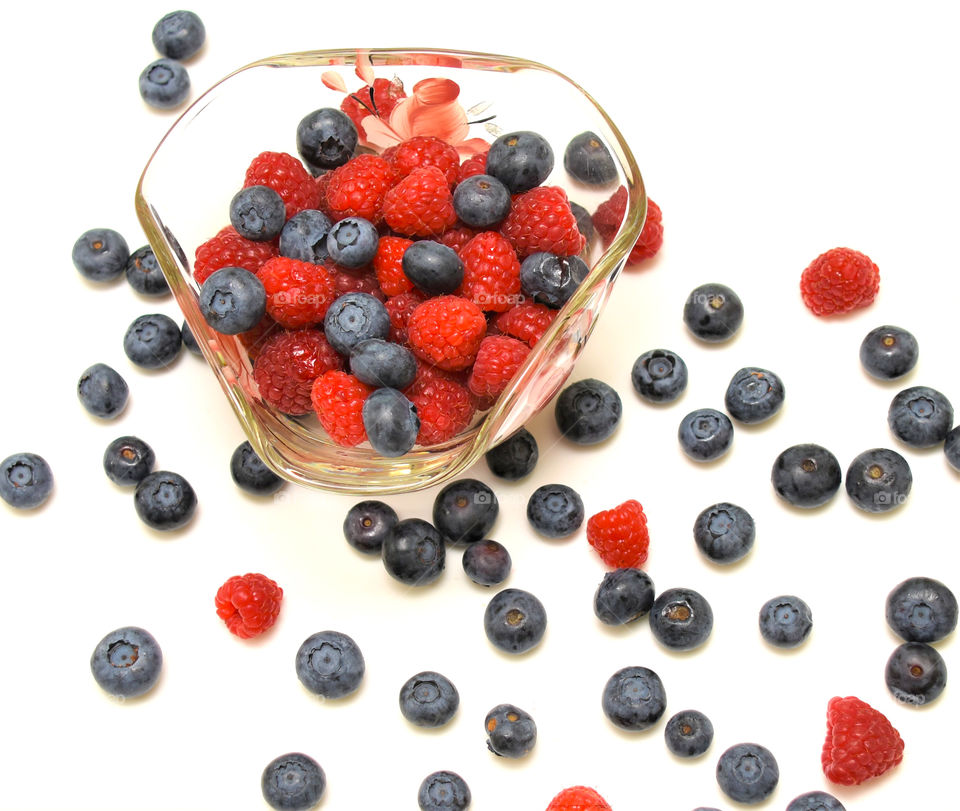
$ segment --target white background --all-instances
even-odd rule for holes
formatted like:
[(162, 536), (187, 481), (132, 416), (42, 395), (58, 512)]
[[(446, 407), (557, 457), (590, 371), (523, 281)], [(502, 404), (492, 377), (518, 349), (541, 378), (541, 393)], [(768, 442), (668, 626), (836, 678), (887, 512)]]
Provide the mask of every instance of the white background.
[[(776, 753), (783, 778), (767, 808), (783, 808), (799, 792), (828, 787), (819, 767), (826, 703), (832, 695), (857, 695), (887, 714), (907, 742), (903, 764), (873, 785), (835, 791), (849, 809), (882, 811), (955, 796), (956, 687), (923, 711), (899, 706), (885, 690), (882, 667), (897, 641), (883, 621), (884, 596), (907, 575), (938, 576), (960, 594), (957, 505), (959, 479), (939, 452), (900, 447), (884, 424), (888, 402), (903, 385), (930, 384), (960, 404), (957, 340), (960, 159), (958, 153), (956, 14), (950, 4), (820, 3), (628, 3), (592, 2), (527, 5), (194, 3), (209, 32), (205, 50), (188, 64), (196, 95), (232, 69), (273, 53), (326, 47), (443, 46), (528, 56), (565, 72), (593, 93), (633, 145), (650, 193), (664, 210), (665, 246), (654, 263), (623, 277), (572, 378), (599, 377), (620, 390), (625, 415), (613, 440), (585, 449), (561, 442), (549, 410), (529, 425), (541, 445), (541, 464), (523, 483), (497, 483), (482, 463), (471, 473), (496, 487), (502, 510), (491, 535), (508, 546), (515, 565), (508, 584), (535, 592), (546, 605), (550, 625), (540, 648), (518, 660), (498, 653), (484, 639), (481, 614), (492, 593), (468, 582), (452, 549), (444, 578), (419, 592), (404, 588), (344, 543), (340, 522), (355, 500), (288, 486), (276, 500), (245, 497), (229, 478), (228, 458), (243, 436), (211, 373), (192, 355), (153, 375), (132, 367), (120, 348), (125, 327), (140, 313), (162, 311), (179, 318), (173, 299), (143, 300), (122, 282), (102, 288), (83, 280), (70, 264), (71, 244), (88, 227), (115, 227), (134, 249), (145, 242), (133, 211), (139, 171), (176, 115), (152, 112), (138, 98), (137, 75), (156, 56), (149, 35), (165, 4), (19, 4), (5, 14), (3, 172), (5, 342), (0, 452), (37, 451), (52, 464), (57, 486), (48, 505), (31, 515), (0, 508), (3, 633), (0, 704), (0, 807), (261, 809), (259, 772), (276, 755), (298, 749), (318, 759), (329, 778), (323, 809), (416, 809), (416, 786), (434, 769), (458, 770), (472, 786), (475, 809), (542, 809), (564, 785), (593, 784), (616, 809), (731, 807), (714, 784), (715, 760), (728, 745), (753, 739)], [(580, 534), (550, 543), (534, 536), (524, 517), (528, 494), (553, 480), (578, 488), (589, 514), (636, 497), (647, 511), (652, 539), (648, 570), (659, 590), (680, 585), (699, 589), (715, 608), (715, 632), (705, 648), (680, 656), (659, 648), (645, 624), (611, 630), (594, 619), (591, 597), (605, 570)], [(804, 513), (780, 505), (769, 485), (769, 466), (782, 448), (810, 440), (828, 446), (843, 465), (870, 446), (891, 446), (908, 457), (916, 480), (908, 503), (887, 518), (859, 513), (842, 492), (824, 509)], [(698, 762), (680, 762), (664, 749), (661, 724), (644, 734), (621, 734), (600, 713), (600, 690), (614, 670), (633, 664), (654, 668), (665, 682), (669, 714), (692, 706), (711, 716), (717, 733), (711, 751)], [(743, 365), (765, 365), (786, 381), (787, 404), (772, 424), (738, 431), (729, 457), (707, 467), (688, 462), (676, 445), (676, 425), (687, 410), (721, 406), (727, 380)], [(199, 494), (200, 508), (189, 528), (169, 536), (147, 530), (134, 514), (131, 495), (106, 480), (99, 461), (108, 442), (129, 432), (153, 445), (159, 466), (185, 474)], [(882, 269), (876, 304), (847, 318), (820, 321), (805, 310), (798, 294), (799, 273), (817, 254), (841, 244), (867, 252)], [(89, 655), (104, 633), (129, 623), (150, 629), (165, 652), (163, 679), (147, 698), (121, 703), (103, 694), (89, 675)], [(293, 656), (304, 637), (329, 627), (352, 635), (367, 657), (365, 684), (352, 699), (322, 704), (300, 687)], [(279, 623), (259, 641), (243, 642), (229, 635), (214, 613), (213, 594), (226, 577), (249, 571), (266, 572), (286, 590)], [(700, 509), (721, 499), (740, 503), (757, 519), (757, 546), (743, 563), (726, 569), (707, 564), (692, 545), (691, 526)], [(704, 348), (686, 334), (679, 315), (687, 293), (705, 281), (724, 281), (740, 293), (747, 313), (740, 336), (725, 346)], [(400, 684), (423, 668), (443, 671), (461, 690), (461, 712), (447, 728), (427, 733), (410, 727), (396, 708)], [(860, 369), (857, 346), (868, 330), (885, 322), (910, 328), (920, 343), (920, 364), (903, 382), (884, 386)], [(657, 345), (678, 351), (690, 366), (690, 389), (667, 409), (647, 406), (630, 389), (629, 370), (638, 354)], [(499, 702), (513, 702), (534, 714), (541, 736), (533, 755), (518, 763), (499, 760), (485, 751), (483, 716)], [(801, 650), (778, 653), (759, 638), (755, 617), (763, 601), (794, 592), (812, 605), (815, 631)], [(90, 418), (75, 399), (76, 378), (95, 361), (113, 365), (131, 384), (131, 403), (113, 424)], [(389, 499), (401, 516), (429, 518), (434, 491)], [(956, 638), (938, 645), (949, 667), (959, 670)]]

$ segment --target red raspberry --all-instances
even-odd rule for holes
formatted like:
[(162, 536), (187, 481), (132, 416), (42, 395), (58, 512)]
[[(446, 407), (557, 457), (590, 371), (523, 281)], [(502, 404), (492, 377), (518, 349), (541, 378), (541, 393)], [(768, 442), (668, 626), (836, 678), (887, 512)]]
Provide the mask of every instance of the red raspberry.
[(563, 790), (553, 798), (545, 811), (613, 811), (611, 807), (598, 792), (591, 788), (583, 786), (576, 786)]
[(333, 220), (332, 212), (327, 202), (327, 189), (331, 180), (335, 170), (324, 172), (324, 173), (315, 178), (315, 183), (318, 189), (319, 201), (317, 207), (320, 210)]
[(486, 336), (481, 343), (468, 380), (468, 387), (473, 394), (487, 401), (495, 400), (502, 392), (529, 355), (530, 347), (522, 341), (506, 336)]
[(802, 273), (800, 287), (804, 303), (817, 316), (845, 313), (872, 303), (878, 291), (880, 278), (878, 267), (865, 255), (849, 248), (834, 248), (818, 256)]
[(455, 251), (459, 255), (462, 249), (478, 232), (464, 225), (458, 225), (447, 230), (440, 236), (438, 241)]
[(647, 520), (640, 503), (635, 500), (629, 500), (613, 509), (600, 512), (589, 518), (587, 525), (587, 541), (595, 548), (606, 565), (613, 568), (641, 567), (647, 559), (649, 543)]
[(327, 371), (343, 369), (343, 360), (330, 344), (321, 330), (307, 329), (282, 332), (274, 335), (263, 344), (254, 364), (253, 375), (263, 400), (281, 412), (292, 415), (302, 415), (312, 412), (311, 390), (314, 380)]
[(465, 159), (460, 165), (458, 181), (461, 182), (469, 177), (486, 173), (486, 165), (487, 151), (482, 153), (476, 154)]
[[(626, 262), (627, 266), (635, 265), (646, 259), (651, 258), (659, 251), (663, 241), (662, 212), (658, 205), (648, 197), (647, 204), (647, 216), (640, 235)], [(600, 204), (592, 217), (592, 222), (605, 248), (613, 241), (625, 214), (627, 203), (627, 188), (621, 185), (610, 199)]]
[(335, 265), (331, 266), (326, 266), (334, 281), (337, 297), (349, 292), (361, 292), (370, 294), (379, 300), (384, 301), (386, 297), (382, 291), (375, 275), (371, 272), (348, 271)]
[(520, 273), (520, 263), (511, 243), (501, 234), (495, 231), (487, 231), (479, 233), (463, 247), (459, 254), (464, 267), (464, 277), (459, 293), (479, 306), (483, 311), (504, 312), (517, 302), (521, 292)]
[(361, 139), (366, 139), (366, 134), (362, 124), (363, 117), (374, 115), (386, 120), (398, 102), (406, 96), (402, 84), (398, 79), (390, 80), (383, 78), (376, 78), (372, 86), (366, 85), (344, 99), (341, 103), (341, 110), (348, 115), (356, 126)]
[(361, 217), (375, 224), (381, 221), (384, 196), (394, 183), (396, 178), (390, 165), (379, 155), (362, 154), (352, 158), (349, 162), (334, 170), (326, 184), (325, 198), (328, 212), (335, 221), (348, 217)]
[(275, 257), (264, 264), (257, 275), (264, 286), (267, 296), (267, 313), (282, 326), (293, 329), (311, 326), (323, 320), (327, 310), (336, 297), (335, 282), (327, 268), (285, 257)]
[(245, 239), (231, 226), (226, 226), (216, 235), (196, 248), (193, 275), (197, 284), (201, 285), (214, 271), (226, 267), (241, 267), (255, 274), (265, 262), (277, 255), (276, 246), (271, 242), (257, 242)]
[(251, 361), (255, 361), (261, 350), (265, 341), (274, 334), (278, 334), (283, 329), (269, 314), (265, 314), (257, 325), (250, 330), (241, 333), (236, 336), (245, 348)]
[(834, 697), (828, 702), (827, 715), (827, 733), (821, 756), (822, 768), (827, 778), (835, 783), (843, 785), (857, 785), (870, 778), (879, 776), (902, 761), (904, 744), (898, 732), (884, 715), (856, 697)]
[(276, 582), (261, 574), (248, 573), (244, 575), (230, 577), (218, 590), (215, 599), (216, 610), (219, 617), (224, 620), (230, 632), (241, 638), (246, 639), (259, 635), (270, 628), (275, 622), (279, 613), (283, 592)]
[(501, 225), (500, 230), (510, 241), (521, 259), (533, 253), (543, 251), (563, 256), (576, 255), (583, 249), (586, 240), (578, 230), (576, 218), (571, 209), (566, 193), (562, 188), (554, 186), (540, 186), (513, 197), (511, 209)]
[(494, 321), (494, 326), (504, 334), (525, 341), (531, 348), (536, 344), (553, 321), (558, 311), (552, 309), (541, 303), (529, 301), (523, 301), (497, 316)]
[(429, 166), (414, 170), (385, 193), (383, 201), (383, 219), (397, 233), (407, 236), (438, 236), (457, 221), (452, 195), (443, 172), (437, 167)]
[(390, 340), (406, 346), (408, 344), (407, 325), (410, 316), (417, 307), (427, 299), (419, 290), (414, 289), (386, 299), (385, 305), (391, 320)]
[(372, 263), (375, 273), (381, 289), (386, 296), (396, 296), (413, 289), (414, 285), (402, 270), (402, 259), (406, 249), (414, 242), (401, 237), (385, 236), (380, 238), (377, 251)]
[(352, 447), (368, 439), (362, 419), (362, 408), (366, 399), (374, 389), (361, 382), (354, 376), (341, 371), (328, 371), (315, 380), (311, 392), (312, 403), (322, 426), (334, 441), (341, 446)]
[(445, 370), (454, 371), (465, 369), (473, 363), (482, 340), (486, 333), (486, 320), (481, 310), (469, 300), (457, 296), (450, 295), (430, 298), (414, 310), (408, 321), (407, 328), (409, 345), (417, 356)]
[(403, 393), (415, 405), (420, 423), (420, 429), (417, 439), (417, 444), (426, 446), (440, 443), (451, 439), (468, 427), (476, 411), (474, 401), (469, 391), (462, 385), (450, 377), (429, 367), (422, 367), (413, 383)]
[(390, 162), (399, 178), (406, 177), (415, 169), (428, 166), (435, 166), (443, 172), (450, 187), (454, 186), (459, 180), (460, 162), (459, 154), (455, 148), (446, 142), (434, 136), (415, 136), (397, 145), (390, 155)]
[(285, 203), (287, 219), (305, 209), (315, 209), (319, 203), (319, 190), (313, 177), (297, 158), (287, 153), (273, 152), (266, 151), (262, 153), (254, 159), (246, 171), (244, 187), (259, 185), (267, 186), (277, 192)]

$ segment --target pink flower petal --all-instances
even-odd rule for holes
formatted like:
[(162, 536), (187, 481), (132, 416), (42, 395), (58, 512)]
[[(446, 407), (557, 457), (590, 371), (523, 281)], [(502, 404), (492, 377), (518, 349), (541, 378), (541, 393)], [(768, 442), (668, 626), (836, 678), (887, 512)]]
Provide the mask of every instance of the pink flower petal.
[(358, 50), (355, 71), (357, 76), (368, 85), (373, 85), (375, 76), (368, 50)]
[(366, 142), (377, 148), (384, 149), (398, 144), (406, 138), (399, 134), (386, 122), (376, 116), (371, 115), (363, 117), (361, 123), (366, 134)]
[(322, 74), (321, 79), (322, 83), (327, 87), (333, 90), (341, 92), (347, 92), (347, 87), (345, 82), (341, 75), (335, 71), (327, 71)]

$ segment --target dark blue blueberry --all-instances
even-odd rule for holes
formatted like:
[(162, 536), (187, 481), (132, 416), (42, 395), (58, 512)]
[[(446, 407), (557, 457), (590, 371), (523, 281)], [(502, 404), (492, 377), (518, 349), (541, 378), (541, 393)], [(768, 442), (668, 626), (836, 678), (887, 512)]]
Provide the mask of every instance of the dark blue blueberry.
[(488, 230), (502, 221), (511, 209), (511, 193), (503, 183), (491, 175), (481, 174), (466, 178), (456, 186), (453, 196), (454, 209), (460, 220), (469, 227), (480, 230)]
[(441, 674), (431, 671), (424, 671), (413, 676), (404, 683), (399, 694), (399, 702), (400, 710), (406, 720), (419, 727), (432, 728), (443, 726), (451, 720), (459, 706), (459, 693), (451, 681)]
[(122, 486), (135, 486), (152, 471), (155, 461), (155, 454), (152, 448), (144, 441), (134, 436), (121, 436), (111, 442), (107, 447), (104, 453), (102, 462), (107, 477), (116, 484)]
[(907, 445), (917, 448), (927, 448), (944, 442), (953, 424), (954, 412), (951, 403), (940, 391), (924, 386), (916, 386), (901, 391), (893, 399), (888, 411), (888, 423), (891, 430), (896, 437)]
[(155, 686), (162, 670), (162, 655), (160, 647), (154, 637), (144, 629), (130, 626), (117, 629), (106, 635), (95, 648), (90, 660), (91, 671), (96, 682), (106, 692), (116, 697), (130, 698), (143, 695)]
[(301, 753), (289, 753), (272, 760), (264, 770), (261, 777), (261, 787), (263, 798), (271, 808), (281, 811), (301, 811), (312, 808), (318, 804), (324, 793), (326, 784), (325, 774), (322, 768), (313, 758)]
[(152, 40), (155, 47), (163, 56), (177, 60), (187, 59), (195, 54), (203, 45), (205, 38), (205, 28), (199, 16), (192, 11), (179, 10), (164, 15), (155, 25), (152, 32)]
[(487, 734), (487, 748), (496, 755), (514, 759), (527, 755), (536, 746), (537, 730), (534, 720), (528, 713), (512, 704), (500, 704), (487, 713), (485, 720), (485, 727)]
[(619, 670), (610, 677), (606, 683), (602, 695), (602, 708), (604, 713), (613, 724), (622, 729), (630, 731), (642, 731), (654, 725), (663, 715), (666, 705), (666, 694), (661, 680), (657, 673), (645, 667), (629, 666)]
[(480, 585), (487, 586), (499, 585), (507, 578), (511, 570), (512, 564), (511, 558), (506, 548), (495, 540), (485, 539), (471, 544), (466, 548), (462, 556), (462, 564), (464, 571), (471, 581)]
[(118, 416), (123, 410), (128, 400), (129, 388), (123, 377), (111, 367), (102, 363), (97, 363), (85, 370), (79, 378), (77, 391), (79, 400), (90, 414), (101, 418), (112, 419)]
[(656, 598), (649, 614), (650, 626), (655, 638), (667, 648), (683, 651), (694, 649), (707, 641), (713, 626), (713, 614), (710, 605), (702, 595), (692, 589), (682, 588), (672, 588), (663, 592)]
[(348, 512), (343, 524), (344, 535), (350, 546), (363, 553), (380, 555), (383, 542), (399, 521), (397, 514), (389, 505), (377, 500), (365, 500), (354, 505)]
[(742, 302), (735, 292), (725, 285), (717, 283), (711, 283), (695, 288), (686, 300), (683, 311), (683, 321), (694, 336), (701, 340), (712, 343), (725, 341), (732, 337), (742, 324), (744, 312)]
[(600, 138), (594, 132), (586, 131), (574, 137), (567, 145), (564, 155), (564, 168), (574, 179), (587, 184), (601, 186), (614, 182), (618, 175), (617, 166), (610, 152)]
[(732, 444), (734, 431), (732, 423), (727, 415), (714, 409), (705, 408), (692, 411), (683, 418), (678, 429), (678, 439), (682, 449), (690, 459), (700, 462), (713, 461), (724, 455)]
[(655, 597), (654, 585), (649, 575), (637, 568), (619, 568), (605, 574), (594, 595), (594, 612), (601, 622), (610, 625), (621, 625), (629, 623), (646, 616), (652, 607)]
[(404, 455), (415, 445), (420, 428), (420, 422), (415, 405), (399, 391), (392, 388), (378, 388), (367, 397), (362, 406), (362, 419), (369, 442), (375, 451), (382, 456), (392, 458)]
[(622, 404), (619, 395), (611, 386), (597, 379), (588, 378), (567, 386), (558, 397), (555, 408), (555, 419), (562, 434), (568, 439), (578, 444), (595, 444), (607, 439), (614, 431), (619, 424), (622, 413)]
[(498, 445), (486, 452), (485, 457), (486, 462), (492, 474), (500, 478), (513, 481), (523, 478), (531, 473), (536, 465), (539, 455), (538, 445), (534, 436), (524, 428), (520, 429)]
[(793, 595), (782, 595), (768, 600), (760, 610), (758, 619), (760, 632), (765, 641), (779, 648), (795, 648), (806, 640), (812, 628), (812, 613), (805, 601)]
[(906, 641), (932, 643), (944, 638), (956, 628), (958, 620), (958, 602), (952, 591), (940, 581), (927, 577), (910, 577), (899, 584), (887, 595), (885, 612), (887, 623), (894, 632)]
[(705, 714), (696, 710), (684, 710), (673, 715), (667, 722), (664, 729), (665, 741), (668, 749), (676, 756), (686, 758), (694, 758), (702, 755), (710, 748), (714, 735), (714, 729), (711, 721)]
[(729, 564), (740, 560), (752, 549), (755, 539), (755, 523), (751, 515), (742, 507), (728, 502), (722, 502), (706, 508), (698, 515), (693, 528), (693, 536), (699, 550), (710, 560), (719, 564)]
[(473, 478), (463, 478), (447, 484), (435, 497), (433, 505), (433, 524), (450, 543), (471, 543), (485, 538), (494, 524), (499, 511), (499, 503), (493, 490), (483, 482)]
[(960, 423), (947, 434), (945, 439), (944, 452), (948, 462), (956, 471), (960, 472)]
[(811, 791), (795, 797), (788, 805), (785, 811), (845, 811), (843, 804), (834, 796), (822, 791)]
[(31, 453), (16, 453), (4, 459), (0, 466), (0, 498), (13, 507), (20, 509), (32, 509), (38, 507), (46, 501), (53, 489), (53, 475), (48, 463), (39, 455)]
[(418, 793), (418, 803), (421, 811), (463, 811), (468, 808), (472, 800), (470, 789), (462, 777), (455, 772), (443, 770), (428, 775), (421, 783)]
[(756, 367), (745, 367), (736, 372), (729, 384), (725, 396), (725, 407), (732, 418), (747, 424), (755, 424), (765, 421), (777, 413), (783, 405), (785, 393), (783, 383), (776, 374), (768, 370)]
[(586, 240), (588, 246), (595, 235), (595, 229), (593, 225), (591, 213), (583, 206), (570, 200), (570, 206), (576, 220), (578, 229), (581, 234)]
[(631, 377), (634, 388), (645, 400), (655, 403), (664, 403), (671, 402), (678, 398), (687, 387), (688, 379), (687, 366), (680, 356), (668, 350), (654, 349), (646, 352), (639, 356), (632, 367)]
[(404, 273), (418, 288), (431, 295), (440, 295), (455, 292), (463, 281), (464, 267), (458, 255), (452, 248), (430, 240), (423, 240), (412, 243), (404, 252), (402, 259), (402, 268)]
[(141, 368), (154, 369), (165, 367), (174, 361), (180, 353), (182, 342), (179, 326), (165, 314), (146, 314), (135, 319), (128, 328), (123, 339), (124, 351), (130, 361)]
[(436, 580), (443, 572), (445, 565), (445, 543), (443, 537), (429, 522), (415, 518), (400, 520), (383, 541), (381, 551), (382, 560), (387, 571), (394, 578), (407, 585), (418, 586), (426, 585)]
[(142, 98), (148, 105), (160, 109), (172, 109), (184, 102), (190, 92), (190, 79), (187, 71), (179, 62), (166, 58), (161, 58), (149, 64), (139, 75), (139, 91)]
[(416, 376), (417, 366), (416, 358), (409, 349), (399, 344), (379, 338), (373, 338), (356, 344), (350, 353), (350, 372), (362, 382), (375, 387), (386, 387), (401, 390), (410, 385)]
[(859, 454), (848, 467), (844, 483), (847, 492), (854, 504), (862, 510), (872, 513), (886, 512), (901, 506), (907, 499), (912, 486), (912, 473), (907, 462), (900, 454), (886, 448), (875, 448)]
[(901, 377), (914, 368), (918, 359), (918, 344), (914, 336), (906, 330), (895, 326), (885, 325), (871, 330), (863, 340), (859, 353), (860, 360), (866, 371), (874, 377), (883, 380), (891, 380)]
[(905, 642), (897, 647), (887, 661), (885, 672), (885, 682), (892, 695), (900, 702), (917, 706), (925, 705), (935, 700), (945, 688), (947, 679), (947, 671), (945, 663), (938, 651), (928, 644), (920, 642)]
[(181, 323), (181, 339), (184, 347), (193, 354), (198, 356), (202, 356), (202, 352), (198, 343), (186, 320)]
[(379, 242), (379, 235), (375, 226), (368, 220), (358, 217), (348, 217), (338, 221), (330, 228), (327, 238), (327, 251), (332, 260), (343, 267), (356, 269), (368, 265), (376, 255)]
[(347, 115), (338, 109), (330, 108), (322, 108), (312, 112), (303, 118), (298, 125), (296, 135), (297, 148), (301, 156), (310, 167), (322, 170), (329, 170), (345, 164), (352, 156), (357, 145), (358, 135), (356, 127)]
[(779, 768), (774, 756), (767, 748), (755, 743), (742, 743), (730, 747), (720, 756), (716, 771), (717, 781), (722, 791), (732, 800), (746, 804), (756, 804), (761, 802), (773, 793), (779, 781)]
[(299, 212), (291, 217), (284, 225), (279, 238), (279, 255), (290, 258), (315, 264), (321, 264), (330, 256), (327, 247), (327, 236), (333, 224), (329, 217), (319, 210), (309, 209)]
[(153, 529), (165, 531), (178, 529), (187, 524), (194, 515), (197, 504), (197, 498), (195, 492), (187, 480), (179, 474), (168, 471), (155, 471), (144, 477), (137, 485), (134, 496), (135, 509), (141, 520)]
[(511, 194), (522, 193), (542, 184), (552, 171), (554, 164), (554, 156), (553, 151), (546, 139), (536, 133), (528, 131), (518, 131), (499, 136), (491, 146), (487, 154), (486, 165), (486, 174), (493, 176), (506, 186)]
[(270, 495), (275, 493), (284, 485), (284, 480), (268, 467), (257, 454), (249, 441), (244, 441), (236, 448), (231, 457), (230, 464), (230, 472), (235, 483), (243, 490), (254, 495)]
[(365, 673), (365, 660), (356, 642), (349, 636), (340, 632), (327, 630), (315, 633), (302, 643), (296, 655), (295, 667), (298, 678), (306, 689), (325, 698), (334, 699), (345, 697), (358, 689)]
[(231, 223), (237, 232), (246, 239), (260, 242), (271, 241), (280, 235), (286, 220), (286, 208), (283, 200), (277, 192), (268, 186), (255, 185), (243, 188), (235, 194), (230, 203), (229, 214)]
[(507, 653), (516, 654), (523, 653), (535, 647), (542, 639), (546, 630), (547, 618), (544, 606), (539, 599), (527, 591), (515, 588), (507, 588), (497, 593), (489, 602), (485, 611), (483, 623), (487, 638), (495, 647)]
[(348, 357), (354, 347), (361, 342), (374, 338), (387, 339), (390, 331), (390, 317), (382, 302), (368, 293), (350, 292), (341, 296), (332, 303), (325, 317), (324, 324), (325, 336), (334, 349)]
[(527, 506), (527, 517), (534, 530), (545, 537), (558, 538), (569, 536), (582, 526), (585, 515), (583, 502), (578, 493), (568, 486), (561, 484), (548, 484), (540, 487), (531, 494)]
[(124, 270), (130, 255), (127, 243), (117, 231), (105, 228), (87, 230), (76, 241), (72, 250), (72, 260), (77, 270), (88, 279), (99, 282), (111, 281), (120, 275)]
[(546, 252), (537, 252), (526, 257), (521, 264), (520, 274), (522, 291), (532, 301), (543, 304), (553, 309), (560, 309), (569, 299), (589, 272), (587, 265), (577, 256), (559, 256)]
[(198, 305), (201, 313), (210, 327), (221, 334), (234, 335), (250, 330), (258, 324), (265, 314), (267, 298), (263, 284), (255, 274), (238, 267), (225, 267), (215, 271), (204, 282), (199, 292)]
[(809, 508), (821, 506), (830, 500), (839, 489), (842, 482), (842, 475), (839, 463), (833, 453), (818, 444), (807, 443), (792, 446), (783, 451), (776, 459), (772, 467), (771, 480), (776, 493), (788, 503), (796, 507)]
[(152, 248), (147, 244), (131, 254), (126, 264), (125, 277), (132, 288), (140, 294), (152, 297), (157, 297), (165, 295), (170, 292), (170, 288)]

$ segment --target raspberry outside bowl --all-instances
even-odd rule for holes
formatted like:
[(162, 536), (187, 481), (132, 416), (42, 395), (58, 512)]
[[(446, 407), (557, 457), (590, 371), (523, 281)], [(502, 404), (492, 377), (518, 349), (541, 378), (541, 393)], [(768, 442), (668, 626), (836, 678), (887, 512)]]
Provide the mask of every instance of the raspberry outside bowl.
[[(549, 402), (566, 381), (643, 226), (647, 204), (643, 184), (634, 156), (615, 124), (589, 94), (565, 76), (545, 66), (514, 57), (430, 49), (316, 50), (270, 57), (238, 69), (207, 91), (177, 120), (148, 161), (136, 190), (136, 212), (187, 322), (257, 454), (283, 478), (305, 485), (346, 494), (383, 495), (429, 487), (454, 477), (519, 428)], [(229, 206), (253, 157), (267, 150), (297, 155), (296, 126), (307, 113), (322, 107), (339, 108), (346, 96), (377, 78), (400, 81), (407, 93), (426, 79), (456, 89), (450, 102), (468, 122), (459, 129), (460, 146), (478, 139), (491, 143), (502, 133), (526, 130), (540, 133), (552, 144), (556, 164), (543, 185), (562, 186), (570, 199), (592, 212), (621, 185), (627, 190), (627, 207), (621, 226), (607, 247), (591, 239), (581, 254), (590, 271), (492, 406), (461, 433), (444, 443), (415, 447), (401, 457), (385, 458), (365, 444), (345, 448), (330, 440), (315, 417), (292, 417), (276, 410), (261, 399), (246, 348), (237, 337), (219, 334), (209, 327), (198, 308), (199, 285), (191, 272), (196, 249), (229, 223)], [(600, 188), (579, 183), (564, 171), (563, 154), (568, 141), (588, 129), (600, 137), (613, 158), (617, 178)], [(406, 120), (413, 130), (401, 135), (446, 135), (432, 130), (439, 115)], [(251, 115), (249, 99), (269, 99), (269, 115)], [(379, 152), (390, 143), (365, 144)]]

